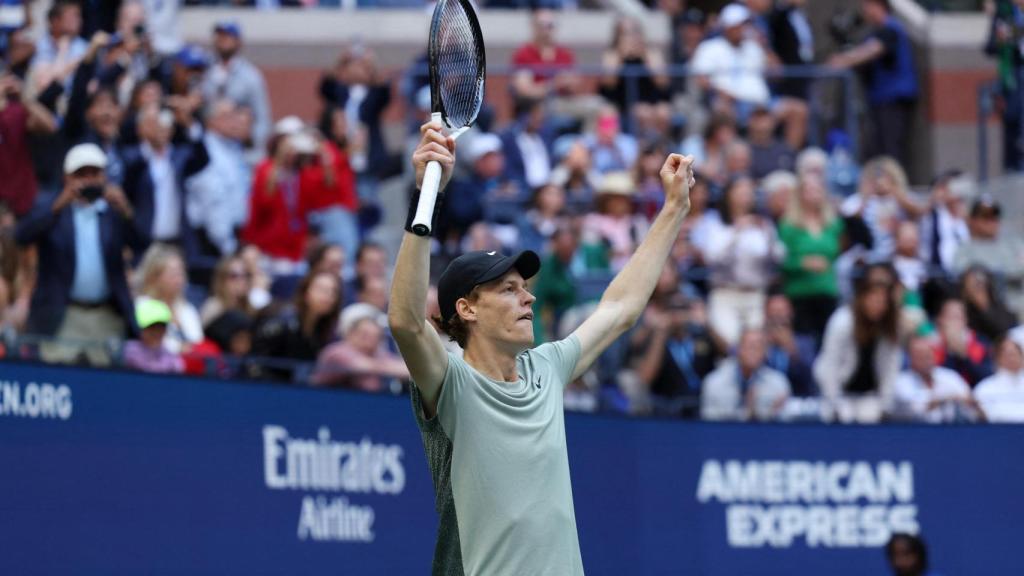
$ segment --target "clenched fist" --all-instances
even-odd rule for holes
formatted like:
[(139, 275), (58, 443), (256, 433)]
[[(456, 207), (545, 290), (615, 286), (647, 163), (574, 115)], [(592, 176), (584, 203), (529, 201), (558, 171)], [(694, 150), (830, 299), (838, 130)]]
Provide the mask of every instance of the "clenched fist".
[(660, 172), (661, 179), (665, 193), (665, 206), (680, 210), (684, 213), (688, 213), (690, 206), (689, 190), (695, 183), (692, 167), (693, 157), (673, 153), (668, 156)]

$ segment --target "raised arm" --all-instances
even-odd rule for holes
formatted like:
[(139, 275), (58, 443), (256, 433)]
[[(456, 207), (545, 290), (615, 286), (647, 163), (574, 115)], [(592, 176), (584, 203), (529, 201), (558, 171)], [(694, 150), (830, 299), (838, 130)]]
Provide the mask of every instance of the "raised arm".
[[(393, 277), (388, 316), (391, 331), (411, 377), (421, 394), (427, 417), (433, 417), (448, 363), (448, 358), (439, 335), (426, 319), (426, 301), (429, 283), (430, 239), (407, 232), (404, 236), (399, 252)], [(430, 123), (421, 127), (422, 139), (413, 156), (413, 163), (415, 167), (417, 190), (420, 186), (427, 163), (431, 161), (439, 161), (443, 167), (442, 188), (450, 177), (454, 162), (454, 141), (442, 135), (440, 123)], [(414, 211), (418, 196), (413, 199), (412, 211)]]
[(647, 235), (623, 269), (614, 279), (602, 297), (595, 311), (575, 332), (581, 346), (581, 354), (572, 377), (574, 379), (583, 374), (604, 350), (636, 323), (645, 308), (652, 293), (673, 245), (680, 232), (683, 221), (690, 208), (689, 189), (693, 183), (692, 158), (676, 154), (670, 154), (663, 166), (661, 176), (665, 192), (665, 203)]

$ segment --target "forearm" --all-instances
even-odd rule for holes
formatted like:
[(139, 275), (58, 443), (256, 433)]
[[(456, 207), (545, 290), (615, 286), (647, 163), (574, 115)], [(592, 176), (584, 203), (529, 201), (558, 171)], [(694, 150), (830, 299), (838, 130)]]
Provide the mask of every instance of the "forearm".
[(663, 267), (678, 236), (688, 209), (673, 203), (666, 203), (654, 222), (646, 237), (622, 270), (611, 283), (602, 298), (601, 304), (616, 304), (628, 325), (632, 325), (643, 311), (652, 294)]
[(391, 297), (388, 312), (390, 324), (394, 330), (419, 331), (425, 328), (426, 297), (429, 285), (430, 238), (405, 233), (397, 258), (392, 284)]

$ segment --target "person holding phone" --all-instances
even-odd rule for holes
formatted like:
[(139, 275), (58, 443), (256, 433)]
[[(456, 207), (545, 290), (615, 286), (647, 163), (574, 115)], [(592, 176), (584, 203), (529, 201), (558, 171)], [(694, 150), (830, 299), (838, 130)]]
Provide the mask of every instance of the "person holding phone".
[(108, 365), (110, 361), (105, 345), (110, 339), (121, 339), (137, 332), (134, 310), (124, 268), (124, 249), (141, 250), (145, 243), (133, 221), (134, 212), (121, 189), (106, 182), (107, 157), (96, 144), (86, 143), (71, 148), (63, 161), (64, 185), (57, 197), (41, 197), (34, 208), (17, 226), (15, 238), (20, 246), (36, 245), (38, 252), (38, 275), (26, 329), (27, 334), (56, 338), (59, 344), (42, 347), (43, 359), (49, 362), (77, 361), (83, 353), (93, 365)]

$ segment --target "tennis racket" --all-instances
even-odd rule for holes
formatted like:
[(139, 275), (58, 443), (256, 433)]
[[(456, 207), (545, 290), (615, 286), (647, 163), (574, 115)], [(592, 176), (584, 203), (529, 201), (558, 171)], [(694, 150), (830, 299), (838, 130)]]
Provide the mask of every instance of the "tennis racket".
[[(432, 121), (441, 121), (452, 138), (457, 138), (474, 123), (483, 103), (486, 65), (484, 44), (481, 29), (474, 9), (468, 0), (439, 0), (434, 8), (428, 44), (429, 77), (431, 90)], [(412, 228), (416, 235), (428, 236), (442, 173), (441, 164), (435, 161), (427, 164)]]

